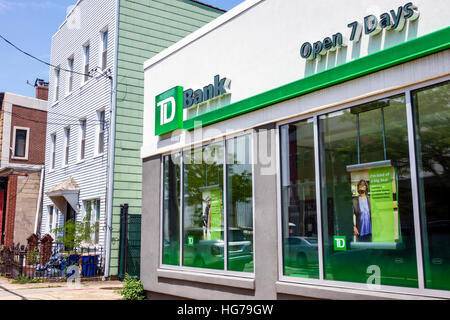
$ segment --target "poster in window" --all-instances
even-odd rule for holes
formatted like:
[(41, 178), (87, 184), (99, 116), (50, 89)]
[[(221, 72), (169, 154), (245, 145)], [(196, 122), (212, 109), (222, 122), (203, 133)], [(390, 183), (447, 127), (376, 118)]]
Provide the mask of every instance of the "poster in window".
[(222, 189), (213, 189), (209, 190), (203, 191), (202, 195), (203, 199), (203, 213), (202, 217), (203, 225), (203, 240), (221, 240), (223, 218)]
[(397, 173), (395, 167), (391, 165), (380, 167), (369, 164), (367, 166), (359, 165), (357, 170), (350, 170), (351, 181), (353, 216), (353, 241), (357, 243), (395, 243), (401, 240), (399, 230), (400, 226), (399, 219), (397, 201)]

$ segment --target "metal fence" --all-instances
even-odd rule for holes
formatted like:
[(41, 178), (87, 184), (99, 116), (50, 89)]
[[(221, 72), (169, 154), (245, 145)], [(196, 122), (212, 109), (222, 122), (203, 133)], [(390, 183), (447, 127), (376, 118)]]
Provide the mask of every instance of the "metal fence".
[(141, 214), (128, 214), (128, 205), (126, 204), (121, 206), (120, 233), (120, 248), (119, 271), (119, 279), (123, 279), (126, 273), (133, 277), (140, 278), (140, 263), (141, 241)]
[(18, 244), (10, 247), (4, 246), (0, 247), (0, 274), (6, 277), (16, 279), (21, 277), (23, 278), (43, 280), (63, 280), (75, 274), (79, 274), (81, 279), (98, 280), (104, 275), (104, 254), (102, 248), (90, 247), (75, 248), (69, 252), (65, 252), (63, 246), (58, 244), (53, 244), (47, 247), (40, 245), (31, 247)]

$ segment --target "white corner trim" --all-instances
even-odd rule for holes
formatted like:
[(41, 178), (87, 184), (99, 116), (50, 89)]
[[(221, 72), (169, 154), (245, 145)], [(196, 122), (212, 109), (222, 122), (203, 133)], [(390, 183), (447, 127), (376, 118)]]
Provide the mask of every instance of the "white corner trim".
[(9, 165), (10, 146), (11, 140), (11, 130), (12, 108), (12, 104), (6, 101), (4, 101), (3, 109), (4, 107), (3, 116), (3, 123), (2, 146), (2, 152), (1, 165), (0, 167), (4, 167)]
[(247, 0), (220, 16), (210, 22), (181, 40), (169, 47), (145, 62), (144, 63), (144, 70), (161, 61), (195, 41), (214, 30), (225, 24), (229, 21), (256, 5), (265, 0)]
[(48, 105), (48, 101), (20, 95), (7, 92), (5, 94), (5, 104), (7, 103), (21, 107), (43, 111), (47, 111)]

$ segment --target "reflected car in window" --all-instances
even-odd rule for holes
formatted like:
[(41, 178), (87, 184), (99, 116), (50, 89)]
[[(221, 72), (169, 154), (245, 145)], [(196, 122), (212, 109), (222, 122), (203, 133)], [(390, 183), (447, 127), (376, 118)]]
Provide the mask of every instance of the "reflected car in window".
[(291, 266), (300, 267), (304, 267), (311, 263), (317, 263), (318, 259), (318, 243), (317, 238), (313, 237), (290, 236), (284, 239), (284, 258), (287, 264)]
[[(206, 239), (202, 228), (187, 229), (185, 235), (183, 258), (185, 266), (189, 266), (203, 268), (223, 269), (224, 263), (224, 240), (210, 240)], [(246, 264), (253, 260), (253, 252), (252, 241), (247, 238), (242, 230), (238, 228), (230, 228), (229, 236), (228, 255), (228, 259), (230, 264), (232, 263), (234, 267), (243, 270)], [(221, 231), (221, 238), (223, 238), (223, 228)]]

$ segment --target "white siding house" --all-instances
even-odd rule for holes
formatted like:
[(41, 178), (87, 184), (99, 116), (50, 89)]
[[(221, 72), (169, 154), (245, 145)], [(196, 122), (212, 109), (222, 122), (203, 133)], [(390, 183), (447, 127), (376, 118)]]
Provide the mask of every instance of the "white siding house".
[(50, 68), (50, 79), (48, 117), (46, 143), (46, 152), (43, 212), (40, 230), (41, 235), (48, 233), (55, 237), (53, 230), (61, 226), (73, 216), (80, 222), (90, 212), (91, 224), (99, 223), (99, 233), (92, 236), (92, 243), (104, 248), (106, 229), (106, 204), (108, 157), (108, 144), (110, 116), (112, 97), (112, 81), (109, 77), (115, 68), (116, 14), (117, 4), (115, 0), (101, 1), (86, 1), (80, 0), (68, 14), (66, 19), (52, 39), (51, 64), (60, 68)]

